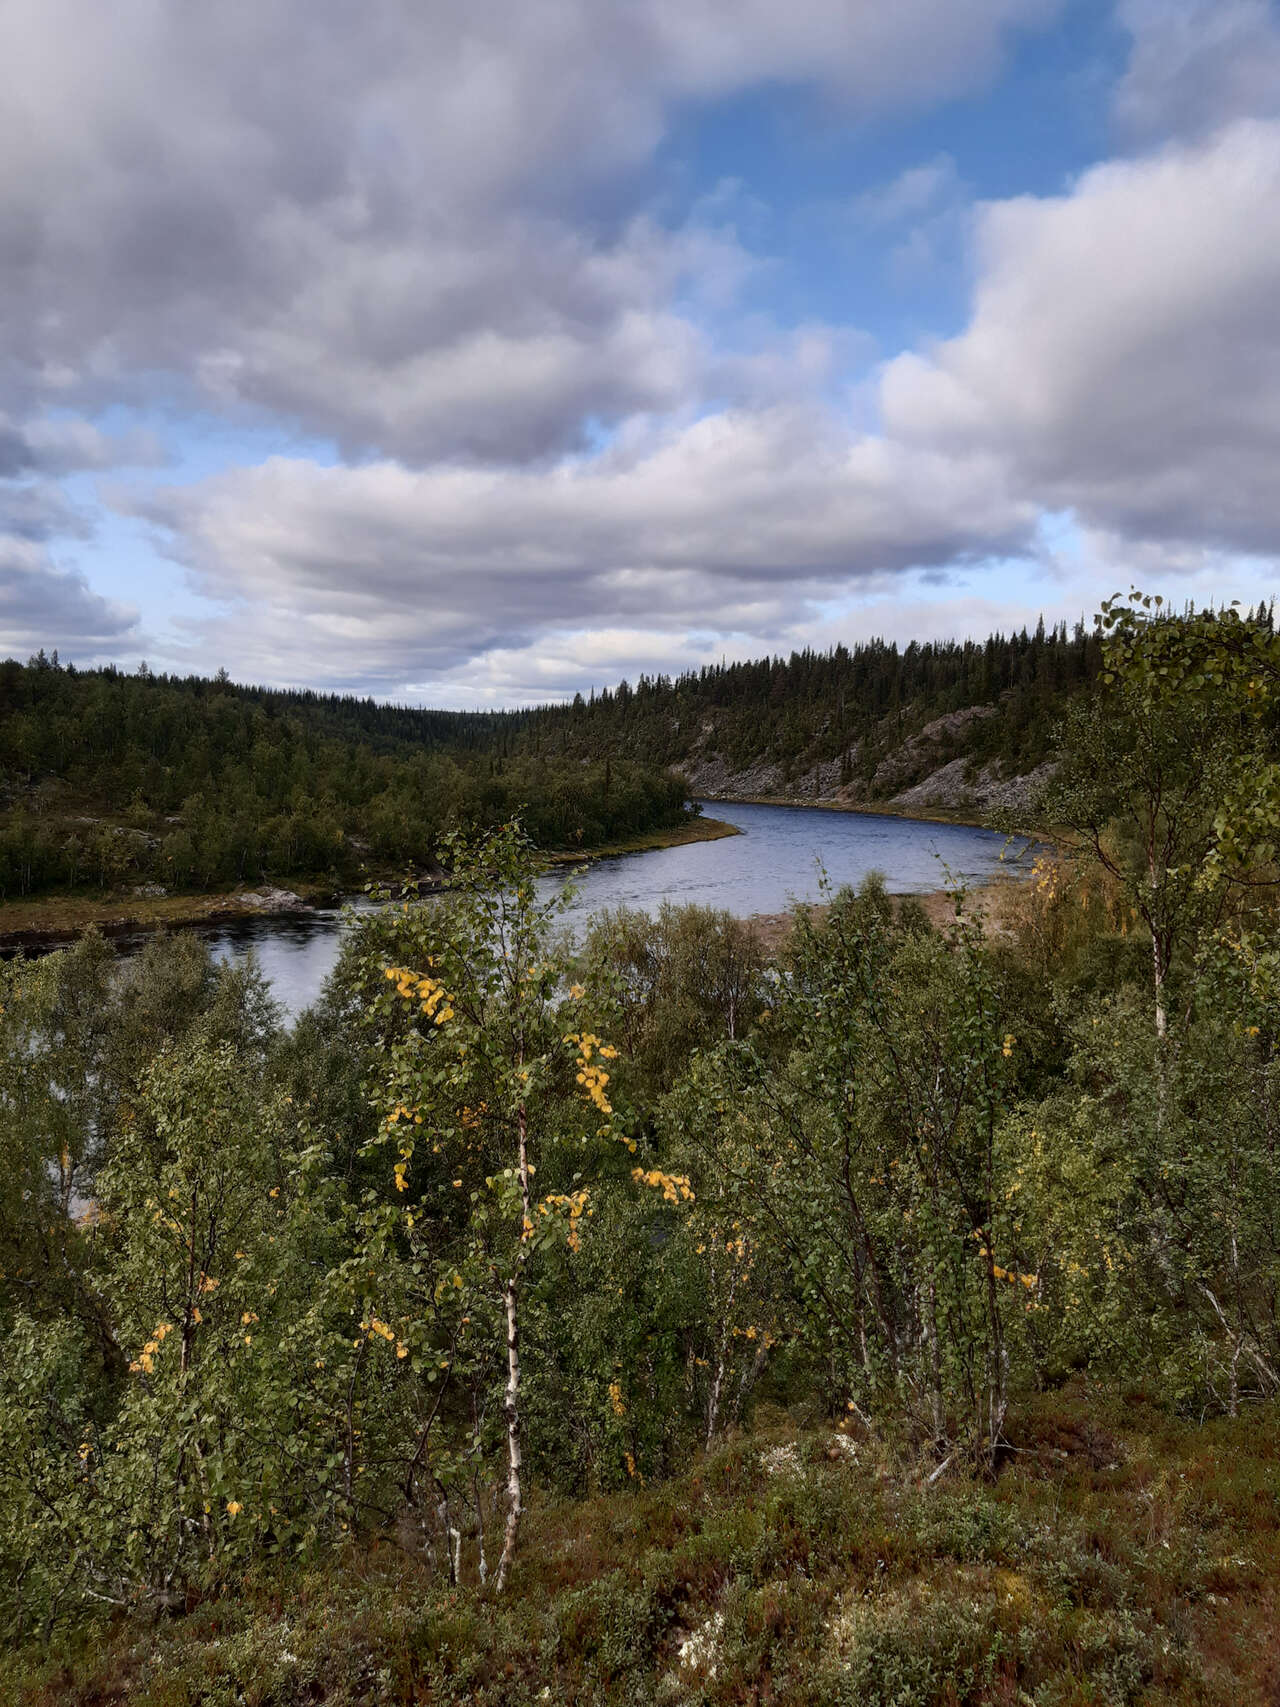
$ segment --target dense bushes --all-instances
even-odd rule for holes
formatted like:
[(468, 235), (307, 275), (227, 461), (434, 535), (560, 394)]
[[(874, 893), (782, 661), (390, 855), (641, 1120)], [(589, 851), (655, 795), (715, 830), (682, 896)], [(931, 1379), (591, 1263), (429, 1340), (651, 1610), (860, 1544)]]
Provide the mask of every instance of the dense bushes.
[(556, 952), (517, 843), (507, 834), (477, 850), (472, 880), (442, 905), (390, 909), (355, 930), (326, 1000), (291, 1033), (280, 1029), (253, 971), (213, 970), (191, 939), (161, 940), (118, 975), (98, 942), (5, 970), (0, 1066), (4, 1119), (0, 1532), (12, 1623), (71, 1617), (102, 1605), (176, 1604), (231, 1584), (252, 1560), (322, 1552), (359, 1535), (391, 1534), (449, 1578), (495, 1574), (518, 1483), (575, 1492), (627, 1488), (677, 1473), (765, 1393), (954, 1462), (997, 1462), (1027, 1396), (1076, 1372), (1146, 1383), (1174, 1408), (1229, 1411), (1277, 1388), (1280, 1201), (1269, 958), (1255, 945), (1248, 960), (1204, 953), (1177, 1034), (1156, 1038), (1141, 990), (1037, 977), (1036, 943), (1084, 897), (1055, 879), (1027, 887), (1013, 939), (993, 944), (963, 922), (941, 933), (872, 883), (801, 919), (787, 957), (772, 967), (744, 926), (712, 913), (603, 918), (571, 961)]

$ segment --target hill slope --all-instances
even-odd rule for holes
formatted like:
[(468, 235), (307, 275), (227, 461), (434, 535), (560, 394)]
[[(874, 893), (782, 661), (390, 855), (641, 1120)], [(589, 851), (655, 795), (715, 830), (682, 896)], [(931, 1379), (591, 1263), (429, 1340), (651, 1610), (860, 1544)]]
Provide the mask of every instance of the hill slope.
[(64, 669), (40, 656), (27, 665), (0, 664), (0, 900), (51, 891), (153, 884), (186, 889), (330, 875), (350, 880), (365, 866), (387, 869), (430, 862), (441, 832), (453, 825), (494, 823), (522, 809), (530, 834), (543, 847), (591, 848), (683, 822), (685, 781), (654, 764), (504, 755), (525, 714), (468, 714), (379, 706), (370, 701), (238, 687), (228, 681)]
[(677, 678), (646, 678), (564, 706), (529, 711), (514, 734), (519, 749), (580, 757), (603, 752), (683, 769), (695, 793), (707, 797), (758, 796), (850, 804), (892, 803), (901, 807), (968, 806), (976, 811), (1014, 803), (1026, 794), (1028, 779), (1051, 758), (1054, 729), (1068, 696), (1092, 683), (1099, 666), (1099, 637), (1082, 626), (1047, 629), (978, 641), (912, 644), (903, 649), (883, 641), (706, 669)]
[(1039, 1403), (995, 1484), (956, 1474), (929, 1488), (929, 1464), (832, 1431), (798, 1431), (779, 1413), (768, 1430), (724, 1445), (682, 1477), (651, 1489), (534, 1506), (527, 1545), (506, 1600), (476, 1582), (475, 1537), (460, 1543), (461, 1583), (456, 1587), (396, 1547), (356, 1548), (321, 1572), (264, 1566), (240, 1596), (210, 1599), (159, 1625), (149, 1612), (12, 1652), (0, 1688), (4, 1707), (87, 1707), (109, 1701), (153, 1707), (240, 1702), (351, 1707), (368, 1702), (513, 1707), (539, 1702), (752, 1704), (870, 1703), (875, 1707), (973, 1707), (1011, 1701), (1266, 1707), (1280, 1683), (1276, 1621), (1277, 1507), (1269, 1490), (1277, 1424), (1274, 1405), (1197, 1430), (1141, 1403), (1063, 1396)]

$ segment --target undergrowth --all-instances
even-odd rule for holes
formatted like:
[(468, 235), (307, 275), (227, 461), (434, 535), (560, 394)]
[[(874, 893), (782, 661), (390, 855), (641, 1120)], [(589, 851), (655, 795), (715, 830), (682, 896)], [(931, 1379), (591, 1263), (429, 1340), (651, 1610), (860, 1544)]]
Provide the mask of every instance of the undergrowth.
[(1202, 1425), (1174, 1420), (1139, 1399), (1080, 1394), (1024, 1406), (996, 1476), (948, 1475), (928, 1486), (928, 1465), (877, 1442), (799, 1423), (778, 1409), (669, 1483), (577, 1502), (534, 1502), (522, 1556), (504, 1597), (475, 1583), (475, 1557), (464, 1552), (461, 1586), (450, 1586), (387, 1540), (352, 1549), (317, 1574), (256, 1568), (237, 1592), (158, 1621), (117, 1618), (10, 1654), (0, 1686), (2, 1707), (81, 1707), (123, 1701), (147, 1707), (301, 1707), (305, 1703), (520, 1704), (793, 1704), (799, 1707), (960, 1707), (967, 1703), (1106, 1704), (1167, 1702), (1254, 1707), (1280, 1700), (1280, 1405)]

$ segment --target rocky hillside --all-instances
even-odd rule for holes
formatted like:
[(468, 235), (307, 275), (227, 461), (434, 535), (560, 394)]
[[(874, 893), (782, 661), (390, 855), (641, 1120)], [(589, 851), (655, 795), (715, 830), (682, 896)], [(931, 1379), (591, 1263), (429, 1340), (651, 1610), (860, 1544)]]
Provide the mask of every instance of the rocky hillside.
[(809, 770), (789, 774), (782, 762), (767, 759), (734, 767), (717, 748), (715, 722), (707, 722), (696, 753), (683, 763), (694, 794), (707, 799), (762, 798), (801, 802), (819, 801), (851, 806), (882, 805), (905, 809), (984, 813), (1027, 808), (1054, 768), (1052, 756), (1028, 767), (975, 754), (973, 736), (980, 726), (1001, 714), (995, 706), (974, 706), (937, 717), (884, 753), (867, 777), (863, 741), (857, 739), (839, 756), (815, 762)]
[(1056, 731), (1069, 698), (1090, 688), (1099, 664), (1099, 639), (1093, 630), (1039, 625), (1036, 630), (975, 641), (897, 645), (881, 641), (708, 668), (675, 679), (644, 677), (566, 705), (531, 709), (513, 738), (515, 749), (588, 761), (631, 759), (675, 768), (687, 777), (695, 794), (708, 799), (742, 797), (884, 806), (980, 816), (1026, 804), (1053, 759)]

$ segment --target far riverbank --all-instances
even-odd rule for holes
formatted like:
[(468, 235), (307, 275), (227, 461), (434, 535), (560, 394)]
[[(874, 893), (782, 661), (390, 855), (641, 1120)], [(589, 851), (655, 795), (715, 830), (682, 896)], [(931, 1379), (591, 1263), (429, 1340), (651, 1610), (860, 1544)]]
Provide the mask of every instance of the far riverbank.
[[(1006, 875), (993, 875), (972, 884), (965, 892), (964, 916), (978, 923), (986, 934), (997, 936), (1009, 934), (1011, 928), (1010, 909), (1023, 888), (1023, 879)], [(752, 914), (744, 921), (754, 929), (770, 953), (778, 953), (784, 948), (795, 926), (798, 914), (804, 912), (821, 922), (829, 911), (829, 903), (806, 903), (782, 912)], [(920, 904), (934, 929), (943, 929), (957, 917), (956, 891), (939, 889), (906, 896), (890, 896), (896, 906), (908, 898)]]
[(718, 795), (705, 797), (712, 806), (756, 805), (805, 811), (810, 810), (868, 817), (881, 817), (918, 822), (928, 822), (1003, 832), (1003, 825), (993, 822), (992, 815), (959, 808), (897, 804), (889, 801), (856, 803), (826, 798), (805, 799), (792, 796), (764, 795)]
[[(0, 904), (0, 953), (12, 953), (28, 948), (41, 951), (75, 940), (92, 926), (108, 937), (133, 937), (164, 929), (209, 929), (260, 920), (304, 920), (341, 905), (350, 887), (335, 885), (332, 879), (299, 880), (286, 889), (267, 884), (235, 891), (170, 894), (53, 895)], [(545, 855), (549, 866), (585, 865), (599, 859), (714, 841), (742, 833), (736, 825), (701, 815), (668, 830), (659, 830), (587, 850), (554, 850)], [(404, 871), (391, 869), (366, 874), (367, 882), (402, 882)], [(418, 878), (424, 890), (443, 890), (448, 884), (437, 874), (424, 874)]]

